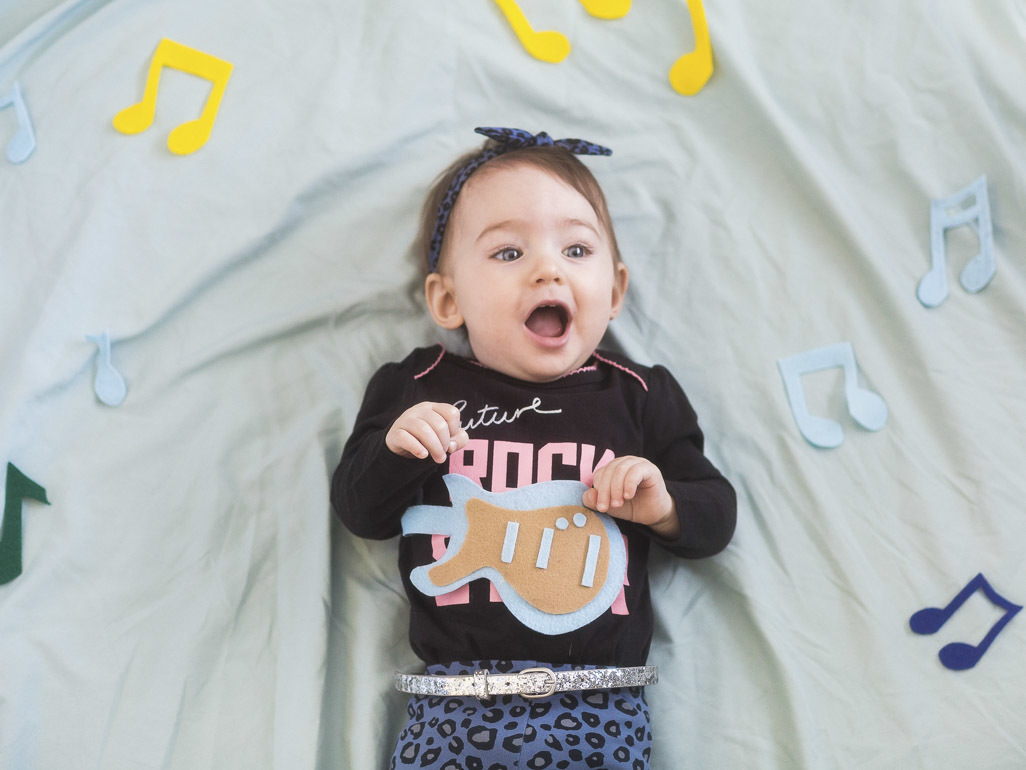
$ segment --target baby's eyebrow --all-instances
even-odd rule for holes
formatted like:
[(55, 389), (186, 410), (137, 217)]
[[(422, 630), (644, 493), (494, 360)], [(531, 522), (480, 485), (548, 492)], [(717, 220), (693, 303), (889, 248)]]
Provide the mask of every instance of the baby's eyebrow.
[(582, 226), (594, 232), (596, 236), (600, 236), (599, 230), (591, 223), (587, 221), (575, 218), (566, 218), (561, 224), (564, 226)]
[[(508, 219), (490, 225), (484, 228), (476, 238), (475, 243), (479, 242), (492, 232), (501, 230), (518, 228), (526, 224), (524, 220), (520, 219)], [(578, 226), (586, 228), (592, 231), (596, 236), (601, 237), (601, 234), (595, 225), (585, 220), (570, 217), (562, 220), (557, 224), (565, 228), (574, 226)]]
[(523, 224), (523, 220), (515, 219), (510, 219), (494, 223), (486, 227), (480, 232), (475, 241), (475, 243), (480, 241), (492, 232), (500, 230), (510, 229)]

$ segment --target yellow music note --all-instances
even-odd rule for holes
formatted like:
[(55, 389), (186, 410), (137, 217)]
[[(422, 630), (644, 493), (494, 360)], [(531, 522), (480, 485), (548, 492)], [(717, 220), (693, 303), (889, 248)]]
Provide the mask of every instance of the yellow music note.
[(528, 53), (540, 60), (552, 63), (557, 63), (563, 60), (570, 52), (571, 47), (567, 38), (559, 32), (551, 30), (535, 31), (525, 16), (515, 0), (495, 0)]
[(669, 78), (673, 89), (684, 95), (694, 95), (703, 88), (713, 72), (712, 52), (702, 0), (687, 0), (691, 15), (696, 44), (694, 50), (680, 57), (671, 68)]
[(616, 19), (624, 17), (629, 11), (631, 7), (631, 0), (580, 0), (588, 13), (598, 18), (607, 19)]
[(148, 129), (154, 120), (160, 75), (163, 67), (167, 66), (211, 81), (213, 86), (201, 115), (198, 119), (181, 124), (170, 133), (167, 144), (170, 151), (178, 155), (190, 154), (204, 145), (209, 138), (233, 65), (222, 59), (165, 38), (161, 40), (151, 61), (147, 77), (143, 99), (118, 113), (113, 120), (114, 128), (125, 134), (136, 134)]

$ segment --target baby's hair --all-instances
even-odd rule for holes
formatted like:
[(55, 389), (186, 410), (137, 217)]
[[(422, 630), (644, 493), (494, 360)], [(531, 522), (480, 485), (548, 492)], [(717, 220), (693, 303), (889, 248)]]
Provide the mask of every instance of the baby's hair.
[[(509, 168), (519, 164), (531, 165), (549, 173), (570, 186), (587, 200), (595, 212), (609, 239), (614, 262), (621, 262), (621, 257), (606, 200), (600, 185), (588, 167), (568, 150), (558, 146), (539, 146), (511, 150), (486, 162), (473, 172), (470, 176), (501, 168)], [(435, 181), (430, 189), (421, 212), (421, 220), (415, 247), (426, 274), (431, 272), (430, 246), (438, 212), (454, 180), (463, 168), (485, 150), (499, 146), (496, 141), (489, 138), (480, 149), (469, 152), (456, 159)], [(451, 229), (447, 227), (442, 241), (441, 256), (437, 267), (440, 271), (445, 263)]]

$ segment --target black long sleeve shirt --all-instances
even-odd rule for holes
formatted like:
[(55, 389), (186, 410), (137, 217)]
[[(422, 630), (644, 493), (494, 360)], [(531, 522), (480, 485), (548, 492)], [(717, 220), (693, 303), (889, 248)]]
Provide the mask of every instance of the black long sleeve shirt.
[[(356, 535), (377, 540), (400, 535), (402, 514), (413, 504), (451, 505), (442, 476), (453, 471), (472, 478), (480, 486), (495, 493), (542, 481), (566, 479), (590, 483), (593, 471), (616, 456), (637, 455), (657, 465), (676, 504), (682, 534), (674, 542), (663, 540), (647, 527), (616, 519), (627, 545), (627, 574), (622, 594), (608, 611), (576, 630), (551, 636), (522, 625), (495, 596), (487, 579), (474, 580), (461, 594), (438, 598), (421, 593), (409, 580), (412, 569), (436, 561), (442, 547), (437, 535), (409, 535), (400, 540), (399, 567), (411, 605), (410, 640), (414, 652), (427, 663), (496, 659), (608, 665), (643, 665), (654, 632), (647, 574), (648, 549), (652, 539), (679, 557), (698, 558), (715, 554), (727, 545), (735, 528), (736, 500), (733, 488), (703, 454), (703, 437), (694, 411), (677, 382), (664, 367), (642, 367), (625, 358), (600, 351), (582, 368), (550, 383), (522, 382), (435, 347), (415, 350), (403, 362), (384, 365), (371, 380), (354, 427), (332, 479), (331, 503), (345, 525)], [(398, 457), (385, 446), (385, 434), (403, 411), (422, 400), (455, 404), (471, 439), (468, 446), (443, 462)]]

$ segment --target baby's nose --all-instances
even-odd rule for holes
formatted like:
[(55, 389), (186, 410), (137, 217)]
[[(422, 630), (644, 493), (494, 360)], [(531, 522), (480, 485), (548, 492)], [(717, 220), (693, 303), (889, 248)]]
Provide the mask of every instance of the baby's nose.
[(537, 259), (533, 273), (535, 283), (562, 282), (564, 277), (561, 263), (558, 259), (547, 255), (541, 255)]

